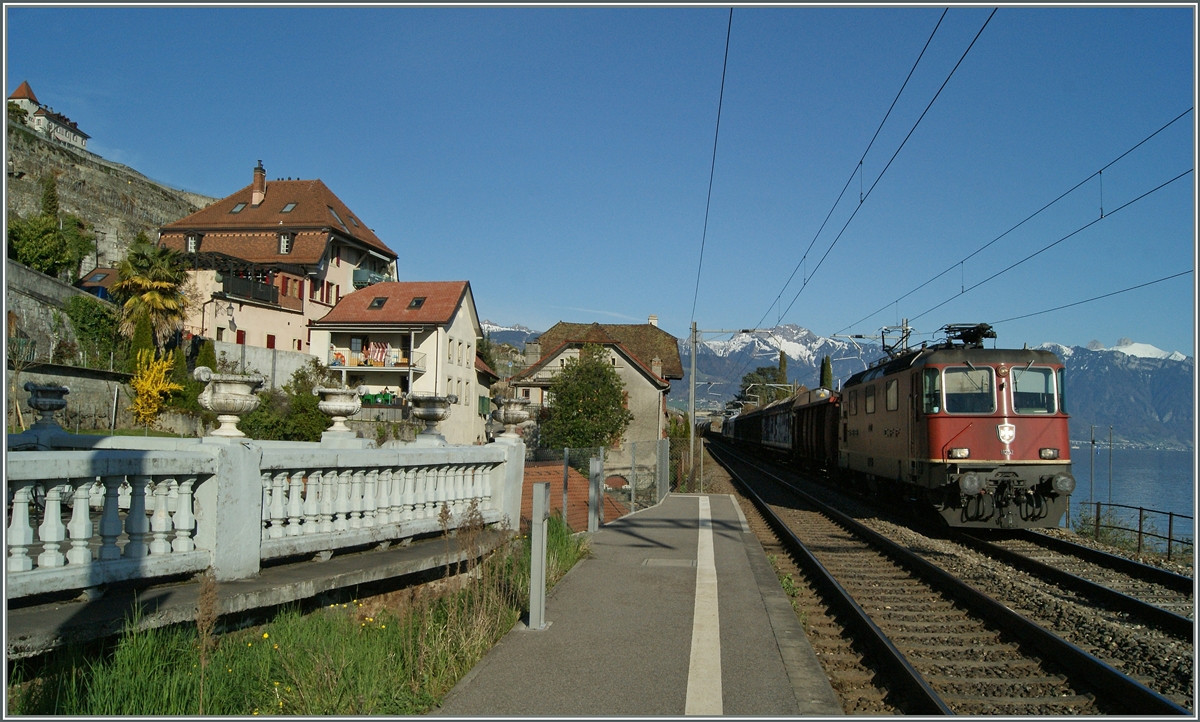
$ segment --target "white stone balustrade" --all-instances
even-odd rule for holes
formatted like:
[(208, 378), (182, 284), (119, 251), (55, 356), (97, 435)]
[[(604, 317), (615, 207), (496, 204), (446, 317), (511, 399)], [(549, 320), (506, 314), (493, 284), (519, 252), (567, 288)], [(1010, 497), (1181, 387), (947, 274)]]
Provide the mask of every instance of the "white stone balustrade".
[(517, 528), (524, 463), (524, 444), (508, 441), (482, 446), (413, 446), (394, 449), (337, 448), (340, 444), (211, 439), (183, 440), (128, 437), (80, 437), (63, 433), (41, 438), (43, 450), (8, 452), (6, 481), (10, 522), (7, 531), (6, 593), (12, 599), (43, 593), (92, 588), (113, 582), (188, 574), (211, 569), (220, 581), (257, 575), (261, 561), (298, 556), (326, 556), (341, 549), (380, 545), (442, 530), (441, 509), (447, 507), (451, 530), (460, 525), (473, 505), (487, 524), (504, 523)]

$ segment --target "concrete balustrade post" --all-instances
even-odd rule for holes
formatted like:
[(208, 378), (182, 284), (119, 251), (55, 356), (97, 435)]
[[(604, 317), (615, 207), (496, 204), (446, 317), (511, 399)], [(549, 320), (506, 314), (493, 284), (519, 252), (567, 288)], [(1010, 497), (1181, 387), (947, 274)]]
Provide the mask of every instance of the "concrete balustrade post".
[(38, 566), (44, 568), (64, 566), (66, 562), (66, 557), (60, 550), (61, 544), (66, 538), (66, 529), (61, 518), (61, 504), (64, 482), (59, 480), (51, 480), (46, 482), (46, 494), (44, 502), (43, 522), (38, 528), (38, 536), (43, 545), (44, 550), (37, 558)]
[(153, 539), (149, 546), (149, 551), (151, 555), (169, 554), (173, 548), (167, 538), (171, 529), (171, 520), (168, 510), (168, 498), (170, 491), (169, 479), (160, 479), (156, 480), (154, 494), (155, 506), (150, 522)]
[(195, 490), (196, 548), (209, 550), (212, 556), (211, 565), (216, 581), (229, 581), (254, 576), (260, 569), (261, 520), (263, 489), (260, 471), (262, 458), (261, 449), (251, 443), (206, 436), (197, 448), (213, 451), (215, 458), (215, 474)]
[(69, 564), (87, 564), (92, 562), (92, 554), (88, 547), (93, 533), (93, 525), (90, 518), (90, 499), (91, 489), (94, 484), (94, 479), (76, 479), (74, 489), (72, 517), (68, 526), (71, 542), (71, 548), (66, 555)]

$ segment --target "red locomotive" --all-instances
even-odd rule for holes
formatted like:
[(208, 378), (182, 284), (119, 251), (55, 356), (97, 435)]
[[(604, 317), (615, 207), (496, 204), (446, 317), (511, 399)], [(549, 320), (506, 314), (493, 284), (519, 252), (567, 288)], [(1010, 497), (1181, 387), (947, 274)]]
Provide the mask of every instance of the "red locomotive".
[(947, 325), (945, 343), (899, 353), (848, 379), (840, 392), (809, 391), (726, 421), (722, 433), (738, 443), (773, 450), (802, 465), (828, 469), (840, 477), (861, 481), (876, 490), (892, 487), (927, 501), (950, 526), (993, 528), (1053, 527), (1059, 525), (1076, 482), (1070, 471), (1067, 413), (1064, 406), (1062, 361), (1046, 350), (984, 349), (983, 339), (996, 337), (989, 325)]

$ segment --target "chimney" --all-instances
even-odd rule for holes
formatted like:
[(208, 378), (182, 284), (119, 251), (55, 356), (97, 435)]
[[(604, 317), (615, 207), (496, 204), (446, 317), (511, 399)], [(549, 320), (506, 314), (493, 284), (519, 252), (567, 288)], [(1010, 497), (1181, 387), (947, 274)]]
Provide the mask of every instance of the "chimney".
[[(651, 369), (654, 374), (660, 378), (663, 378), (663, 367), (661, 357), (655, 356), (651, 361)], [(651, 320), (656, 317), (651, 316)]]
[(658, 316), (653, 314), (648, 316), (648, 324), (654, 327), (658, 327)]
[(253, 170), (252, 199), (252, 206), (259, 206), (265, 198), (265, 170), (260, 159), (257, 166)]
[(534, 364), (539, 360), (541, 355), (540, 350), (540, 343), (536, 341), (527, 341), (524, 350), (525, 362), (527, 366)]

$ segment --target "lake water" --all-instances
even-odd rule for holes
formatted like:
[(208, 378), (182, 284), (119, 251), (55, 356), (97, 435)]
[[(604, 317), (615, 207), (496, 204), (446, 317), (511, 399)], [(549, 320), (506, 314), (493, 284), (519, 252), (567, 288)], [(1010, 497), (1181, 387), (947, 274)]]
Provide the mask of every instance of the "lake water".
[[(1076, 517), (1086, 501), (1109, 502), (1195, 517), (1195, 470), (1194, 453), (1186, 451), (1112, 449), (1111, 495), (1110, 494), (1109, 450), (1099, 443), (1091, 461), (1086, 448), (1072, 450), (1072, 469), (1077, 485), (1072, 498), (1072, 515)], [(1194, 520), (1175, 520), (1175, 537), (1190, 536), (1193, 532)], [(1166, 516), (1154, 522), (1162, 531), (1166, 531)]]

